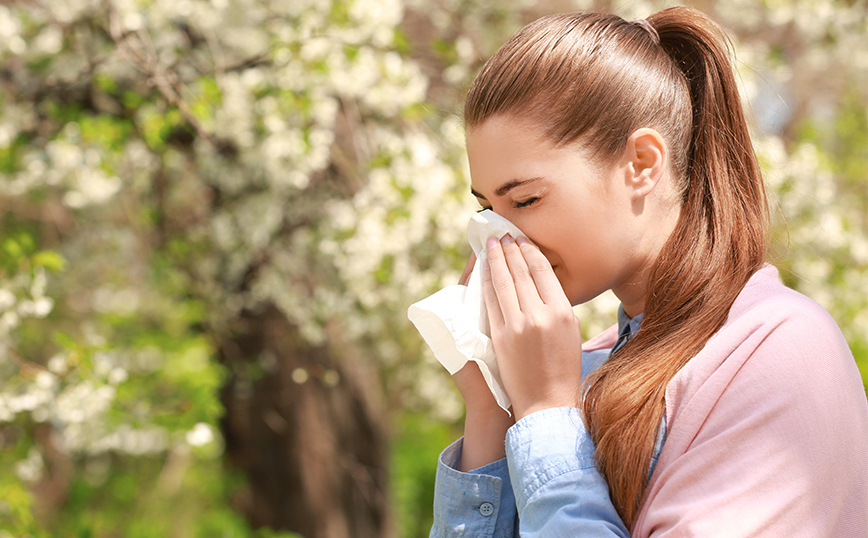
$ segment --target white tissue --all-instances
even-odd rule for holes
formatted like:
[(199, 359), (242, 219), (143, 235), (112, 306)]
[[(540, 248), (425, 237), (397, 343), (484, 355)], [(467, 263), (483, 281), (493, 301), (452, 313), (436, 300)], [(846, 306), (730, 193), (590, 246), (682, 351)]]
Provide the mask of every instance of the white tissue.
[(485, 242), (492, 236), (499, 238), (508, 233), (514, 238), (526, 236), (512, 223), (490, 210), (486, 210), (473, 215), (468, 224), (468, 240), (476, 256), (477, 260), (466, 285), (451, 285), (408, 307), (408, 316), (431, 349), (437, 359), (451, 374), (455, 374), (470, 360), (477, 363), (488, 386), (500, 407), (508, 411), (510, 400), (503, 388), (492, 344), (487, 313), (482, 296), (482, 268), (486, 257)]

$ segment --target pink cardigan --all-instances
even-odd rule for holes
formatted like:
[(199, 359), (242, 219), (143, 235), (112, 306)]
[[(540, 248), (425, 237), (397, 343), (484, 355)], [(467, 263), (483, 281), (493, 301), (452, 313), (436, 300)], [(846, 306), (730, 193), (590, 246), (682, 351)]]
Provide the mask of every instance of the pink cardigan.
[[(831, 537), (868, 537), (868, 402), (858, 369), (840, 330), (824, 308), (780, 283), (776, 269), (768, 265), (754, 275), (735, 301), (725, 325), (673, 379), (666, 390), (667, 436), (631, 536), (635, 537), (704, 537), (708, 536), (806, 538)], [(610, 329), (585, 344), (585, 351), (612, 346), (618, 334)]]

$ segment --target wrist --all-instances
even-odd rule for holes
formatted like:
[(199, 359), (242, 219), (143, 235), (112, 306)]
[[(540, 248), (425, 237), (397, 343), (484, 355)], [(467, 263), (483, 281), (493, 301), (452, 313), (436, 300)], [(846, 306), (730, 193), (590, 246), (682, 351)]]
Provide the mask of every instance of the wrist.
[(573, 398), (568, 399), (563, 398), (558, 400), (554, 400), (535, 402), (525, 405), (513, 405), (513, 411), (516, 422), (534, 413), (548, 409), (559, 408), (578, 408), (578, 402)]
[(495, 437), (505, 436), (506, 431), (515, 423), (515, 418), (499, 407), (495, 409), (488, 409), (476, 410), (468, 409), (465, 416), (465, 436), (469, 432), (476, 436)]
[(509, 418), (510, 414), (498, 405), (492, 398), (490, 402), (474, 403), (465, 402), (465, 417), (478, 417), (486, 419), (498, 419), (504, 417)]
[(505, 440), (508, 429), (514, 424), (514, 419), (498, 406), (495, 410), (488, 408), (474, 411), (469, 408), (465, 419), (463, 448), (460, 469), (463, 473), (494, 462), (505, 457)]

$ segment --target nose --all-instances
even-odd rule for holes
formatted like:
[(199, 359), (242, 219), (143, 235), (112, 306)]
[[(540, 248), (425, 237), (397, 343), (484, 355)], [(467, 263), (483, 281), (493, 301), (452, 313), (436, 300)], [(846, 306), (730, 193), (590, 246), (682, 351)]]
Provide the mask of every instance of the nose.
[(529, 237), (532, 243), (534, 243), (543, 255), (546, 258), (553, 269), (557, 267), (557, 257), (551, 252), (547, 249), (535, 243), (532, 238)]

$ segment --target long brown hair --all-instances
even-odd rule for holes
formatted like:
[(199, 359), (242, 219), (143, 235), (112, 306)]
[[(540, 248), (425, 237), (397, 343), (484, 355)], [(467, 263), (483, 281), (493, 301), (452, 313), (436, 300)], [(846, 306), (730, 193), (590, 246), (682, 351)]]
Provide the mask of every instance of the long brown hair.
[(592, 374), (583, 385), (585, 422), (596, 445), (596, 463), (608, 482), (613, 503), (627, 526), (634, 524), (646, 486), (651, 457), (665, 409), (665, 390), (670, 380), (700, 350), (725, 321), (734, 300), (752, 274), (761, 267), (767, 252), (767, 204), (763, 182), (751, 143), (727, 48), (728, 41), (717, 25), (696, 10), (676, 6), (653, 15), (645, 21), (628, 22), (614, 15), (574, 13), (544, 17), (525, 27), (491, 57), (473, 83), (465, 102), (465, 120), (468, 130), (497, 114), (517, 115), (535, 121), (557, 145), (581, 142), (602, 163), (609, 162), (623, 150), (630, 134), (640, 126), (656, 128), (666, 140), (681, 199), (680, 218), (650, 271), (641, 329), (631, 341)]

